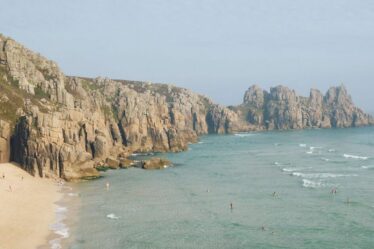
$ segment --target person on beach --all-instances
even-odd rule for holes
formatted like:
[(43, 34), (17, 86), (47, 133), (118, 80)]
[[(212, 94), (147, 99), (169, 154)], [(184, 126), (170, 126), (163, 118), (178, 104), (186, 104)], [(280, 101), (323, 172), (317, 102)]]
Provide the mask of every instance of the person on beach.
[(2, 177), (4, 180), (5, 178), (5, 174), (3, 172)]
[(12, 192), (12, 187), (13, 186), (9, 185), (9, 191)]

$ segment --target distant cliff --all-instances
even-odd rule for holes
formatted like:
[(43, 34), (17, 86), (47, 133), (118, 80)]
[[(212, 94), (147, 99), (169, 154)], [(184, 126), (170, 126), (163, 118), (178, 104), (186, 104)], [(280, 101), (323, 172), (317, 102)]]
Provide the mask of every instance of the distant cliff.
[(338, 87), (331, 87), (324, 96), (319, 90), (311, 89), (309, 97), (296, 96), (295, 91), (283, 86), (272, 87), (269, 92), (263, 90), (259, 87), (254, 85), (245, 92), (243, 103), (236, 107), (230, 108), (235, 112), (244, 120), (254, 127), (254, 129), (267, 130), (279, 129), (277, 130), (292, 129), (315, 128), (335, 128), (356, 127), (368, 125), (372, 125), (374, 122), (373, 118), (354, 105), (351, 98), (348, 94), (346, 88), (342, 85)]
[(354, 106), (344, 87), (331, 88), (325, 96), (313, 89), (309, 98), (300, 97), (286, 87), (271, 88), (270, 94), (256, 86), (251, 87), (245, 94), (243, 105), (228, 108), (215, 104), (208, 98), (185, 89), (165, 84), (157, 84), (100, 78), (95, 79), (65, 76), (55, 63), (31, 51), (9, 38), (0, 35), (0, 162), (11, 160), (17, 162), (26, 170), (32, 174), (44, 177), (59, 177), (69, 180), (99, 175), (95, 166), (115, 161), (119, 164), (126, 162), (126, 158), (133, 152), (168, 151), (176, 152), (186, 150), (189, 143), (196, 142), (201, 134), (218, 134), (257, 130), (286, 129), (300, 129), (308, 127), (318, 127), (322, 128), (359, 126), (373, 124), (373, 119)]

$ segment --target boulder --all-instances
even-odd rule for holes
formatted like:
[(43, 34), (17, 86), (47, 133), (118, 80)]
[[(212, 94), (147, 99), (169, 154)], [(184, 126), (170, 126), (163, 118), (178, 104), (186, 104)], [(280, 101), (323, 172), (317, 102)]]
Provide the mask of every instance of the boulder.
[(108, 157), (106, 160), (106, 164), (109, 168), (114, 169), (118, 169), (120, 166), (120, 161), (113, 157)]
[(154, 169), (162, 169), (166, 168), (171, 165), (171, 162), (169, 160), (158, 158), (150, 158), (152, 159), (142, 161), (142, 168), (145, 169), (149, 170)]
[(119, 162), (119, 166), (122, 168), (125, 168), (126, 169), (134, 166), (134, 162), (135, 164), (134, 160), (133, 160), (126, 158), (120, 158)]

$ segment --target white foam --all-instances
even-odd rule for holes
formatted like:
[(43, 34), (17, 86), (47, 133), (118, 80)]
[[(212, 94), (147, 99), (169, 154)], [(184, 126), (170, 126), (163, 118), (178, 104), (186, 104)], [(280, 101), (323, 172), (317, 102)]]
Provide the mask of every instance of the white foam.
[(296, 170), (296, 169), (287, 168), (283, 168), (282, 171), (287, 172), (292, 172)]
[(308, 188), (319, 188), (324, 186), (325, 185), (321, 182), (318, 182), (305, 179), (302, 179), (303, 183), (303, 187)]
[(287, 168), (283, 168), (282, 171), (285, 172), (293, 172), (298, 169)]
[(346, 158), (356, 159), (367, 160), (368, 158), (369, 157), (361, 156), (346, 154), (342, 155)]
[(110, 219), (118, 219), (120, 218), (113, 213), (110, 214), (109, 213), (106, 217)]
[(359, 176), (356, 174), (349, 174), (351, 175), (346, 174), (342, 174), (324, 173), (308, 173), (292, 172), (291, 175), (294, 176), (300, 177), (308, 179), (319, 178), (331, 178), (344, 177)]
[(204, 142), (203, 141), (199, 141), (198, 144), (204, 144)]
[(312, 149), (311, 151), (307, 151), (306, 154), (313, 154), (313, 153)]
[(274, 165), (279, 166), (282, 164), (278, 162), (274, 162)]
[(54, 249), (62, 249), (62, 245), (60, 243), (60, 239), (56, 239), (49, 241), (49, 243), (51, 247), (49, 248)]
[(360, 167), (364, 169), (369, 169), (374, 168), (374, 165), (364, 165)]
[(66, 207), (58, 206), (56, 209), (56, 213), (63, 213), (67, 212), (67, 208)]
[(234, 135), (238, 137), (249, 137), (255, 135), (254, 133), (235, 133)]
[(68, 209), (67, 208), (62, 206), (58, 206), (56, 209), (56, 222), (50, 226), (50, 227), (54, 234), (58, 235), (58, 237), (50, 241), (49, 242), (50, 245), (52, 249), (60, 249), (62, 248), (61, 244), (61, 240), (69, 237), (69, 228), (63, 222), (66, 216), (65, 215)]
[(336, 152), (336, 150), (334, 149), (328, 149), (328, 152), (333, 153), (331, 152)]
[(316, 147), (312, 146), (311, 145), (310, 150), (321, 149), (323, 148), (321, 147)]
[(52, 229), (54, 232), (54, 233), (58, 235), (62, 238), (68, 238), (69, 236), (69, 230), (68, 228), (65, 224), (61, 223), (57, 223), (53, 225), (52, 224)]
[(133, 153), (130, 155), (134, 157), (139, 156), (151, 156), (155, 154), (152, 152), (148, 152), (150, 153)]
[(68, 196), (72, 197), (76, 197), (79, 196), (79, 193), (68, 193)]
[(321, 158), (321, 160), (328, 162), (331, 160), (327, 158)]
[(299, 144), (299, 147), (306, 147), (308, 145), (304, 144)]

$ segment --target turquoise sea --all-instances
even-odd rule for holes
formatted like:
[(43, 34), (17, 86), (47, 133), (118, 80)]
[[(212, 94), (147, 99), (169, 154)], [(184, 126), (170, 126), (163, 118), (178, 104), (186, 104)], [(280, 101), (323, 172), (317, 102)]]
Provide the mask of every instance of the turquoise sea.
[[(190, 145), (190, 150), (182, 153), (157, 155), (171, 160), (175, 165), (163, 170), (147, 171), (136, 168), (104, 172), (104, 177), (97, 180), (68, 185), (65, 199), (66, 207), (66, 216), (61, 234), (68, 238), (63, 240), (64, 247), (74, 249), (136, 248), (165, 249), (172, 248), (189, 249), (202, 248), (206, 249), (233, 248), (348, 248), (374, 248), (374, 127), (365, 128), (244, 133), (229, 135), (211, 135), (202, 137), (199, 143)], [(108, 181), (111, 185), (108, 191), (105, 186)], [(331, 193), (335, 188), (337, 193)]]

